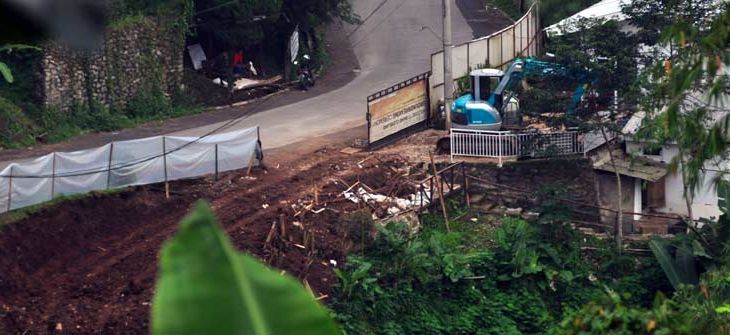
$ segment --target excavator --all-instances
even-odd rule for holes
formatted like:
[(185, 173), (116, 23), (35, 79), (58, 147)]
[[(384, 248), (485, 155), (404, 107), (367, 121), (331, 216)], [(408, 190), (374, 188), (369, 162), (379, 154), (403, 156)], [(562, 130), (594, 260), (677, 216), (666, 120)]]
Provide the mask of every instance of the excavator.
[[(518, 58), (512, 62), (506, 71), (491, 68), (474, 70), (470, 72), (471, 92), (456, 99), (451, 107), (452, 128), (457, 129), (486, 130), (500, 130), (503, 125), (503, 120), (508, 113), (516, 113), (519, 108), (515, 95), (517, 85), (528, 75), (543, 77), (564, 77), (569, 78), (579, 83), (572, 96), (571, 102), (567, 109), (568, 114), (573, 114), (580, 103), (585, 91), (589, 77), (588, 73), (575, 74), (562, 65), (543, 61), (533, 58)], [(448, 137), (439, 140), (437, 145), (439, 149), (447, 151), (450, 145)]]

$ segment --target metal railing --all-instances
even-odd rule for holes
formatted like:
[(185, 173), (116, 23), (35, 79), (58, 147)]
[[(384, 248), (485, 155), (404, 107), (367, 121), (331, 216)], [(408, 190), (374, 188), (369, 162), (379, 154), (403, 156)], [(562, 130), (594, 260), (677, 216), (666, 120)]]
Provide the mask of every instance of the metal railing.
[(529, 132), (517, 133), (506, 131), (494, 131), (459, 129), (451, 129), (450, 134), (451, 160), (456, 156), (494, 158), (498, 160), (498, 165), (502, 166), (504, 160), (528, 157), (533, 158), (547, 157), (582, 154), (584, 146), (581, 134), (576, 131), (539, 132)]
[(447, 196), (457, 191), (462, 190), (466, 177), (466, 170), (463, 162), (451, 164), (437, 172), (436, 176), (430, 176), (417, 183), (417, 190), (415, 202), (419, 210), (433, 205), (438, 199), (439, 193)]

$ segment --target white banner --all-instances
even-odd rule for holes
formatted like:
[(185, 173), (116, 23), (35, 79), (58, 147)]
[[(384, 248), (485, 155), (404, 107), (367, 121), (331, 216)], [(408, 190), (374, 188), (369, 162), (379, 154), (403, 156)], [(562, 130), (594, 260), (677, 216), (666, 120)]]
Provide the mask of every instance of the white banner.
[(291, 58), (291, 62), (294, 63), (298, 55), (300, 46), (299, 43), (299, 35), (298, 26), (297, 26), (292, 34), (290, 38), (290, 44), (289, 46)]

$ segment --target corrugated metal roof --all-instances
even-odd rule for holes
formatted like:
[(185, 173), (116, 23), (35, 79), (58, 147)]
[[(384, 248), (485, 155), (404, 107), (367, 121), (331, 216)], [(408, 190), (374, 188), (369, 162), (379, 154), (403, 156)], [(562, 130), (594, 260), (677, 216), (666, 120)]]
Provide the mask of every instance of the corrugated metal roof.
[(655, 182), (664, 177), (668, 172), (666, 164), (653, 161), (641, 158), (619, 157), (615, 157), (615, 168), (610, 160), (606, 160), (594, 165), (594, 169), (610, 172), (618, 172), (619, 174), (637, 178), (648, 181)]
[(582, 19), (624, 20), (626, 16), (622, 13), (621, 8), (622, 4), (632, 3), (632, 0), (603, 0), (583, 10), (544, 29), (549, 36), (556, 36), (577, 31), (579, 29), (575, 24)]

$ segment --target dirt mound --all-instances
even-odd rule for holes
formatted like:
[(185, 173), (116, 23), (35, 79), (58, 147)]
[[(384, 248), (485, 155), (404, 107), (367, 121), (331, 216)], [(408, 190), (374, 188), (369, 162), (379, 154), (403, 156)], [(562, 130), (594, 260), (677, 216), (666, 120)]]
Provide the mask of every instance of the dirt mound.
[(146, 334), (149, 326), (149, 309), (155, 279), (158, 253), (163, 242), (175, 233), (179, 221), (198, 199), (207, 199), (236, 246), (293, 275), (310, 286), (316, 296), (329, 294), (335, 281), (330, 260), (343, 264), (348, 246), (352, 245), (346, 237), (340, 224), (342, 215), (366, 207), (364, 203), (355, 203), (342, 196), (342, 191), (359, 180), (382, 193), (403, 194), (409, 192), (407, 163), (397, 156), (344, 155), (337, 150), (322, 149), (304, 160), (296, 161), (288, 168), (255, 169), (251, 177), (239, 172), (223, 175), (220, 180), (204, 179), (171, 183), (172, 197), (165, 199), (162, 185), (152, 185), (110, 194), (98, 194), (46, 208), (26, 219), (0, 228), (0, 329), (7, 334)]

